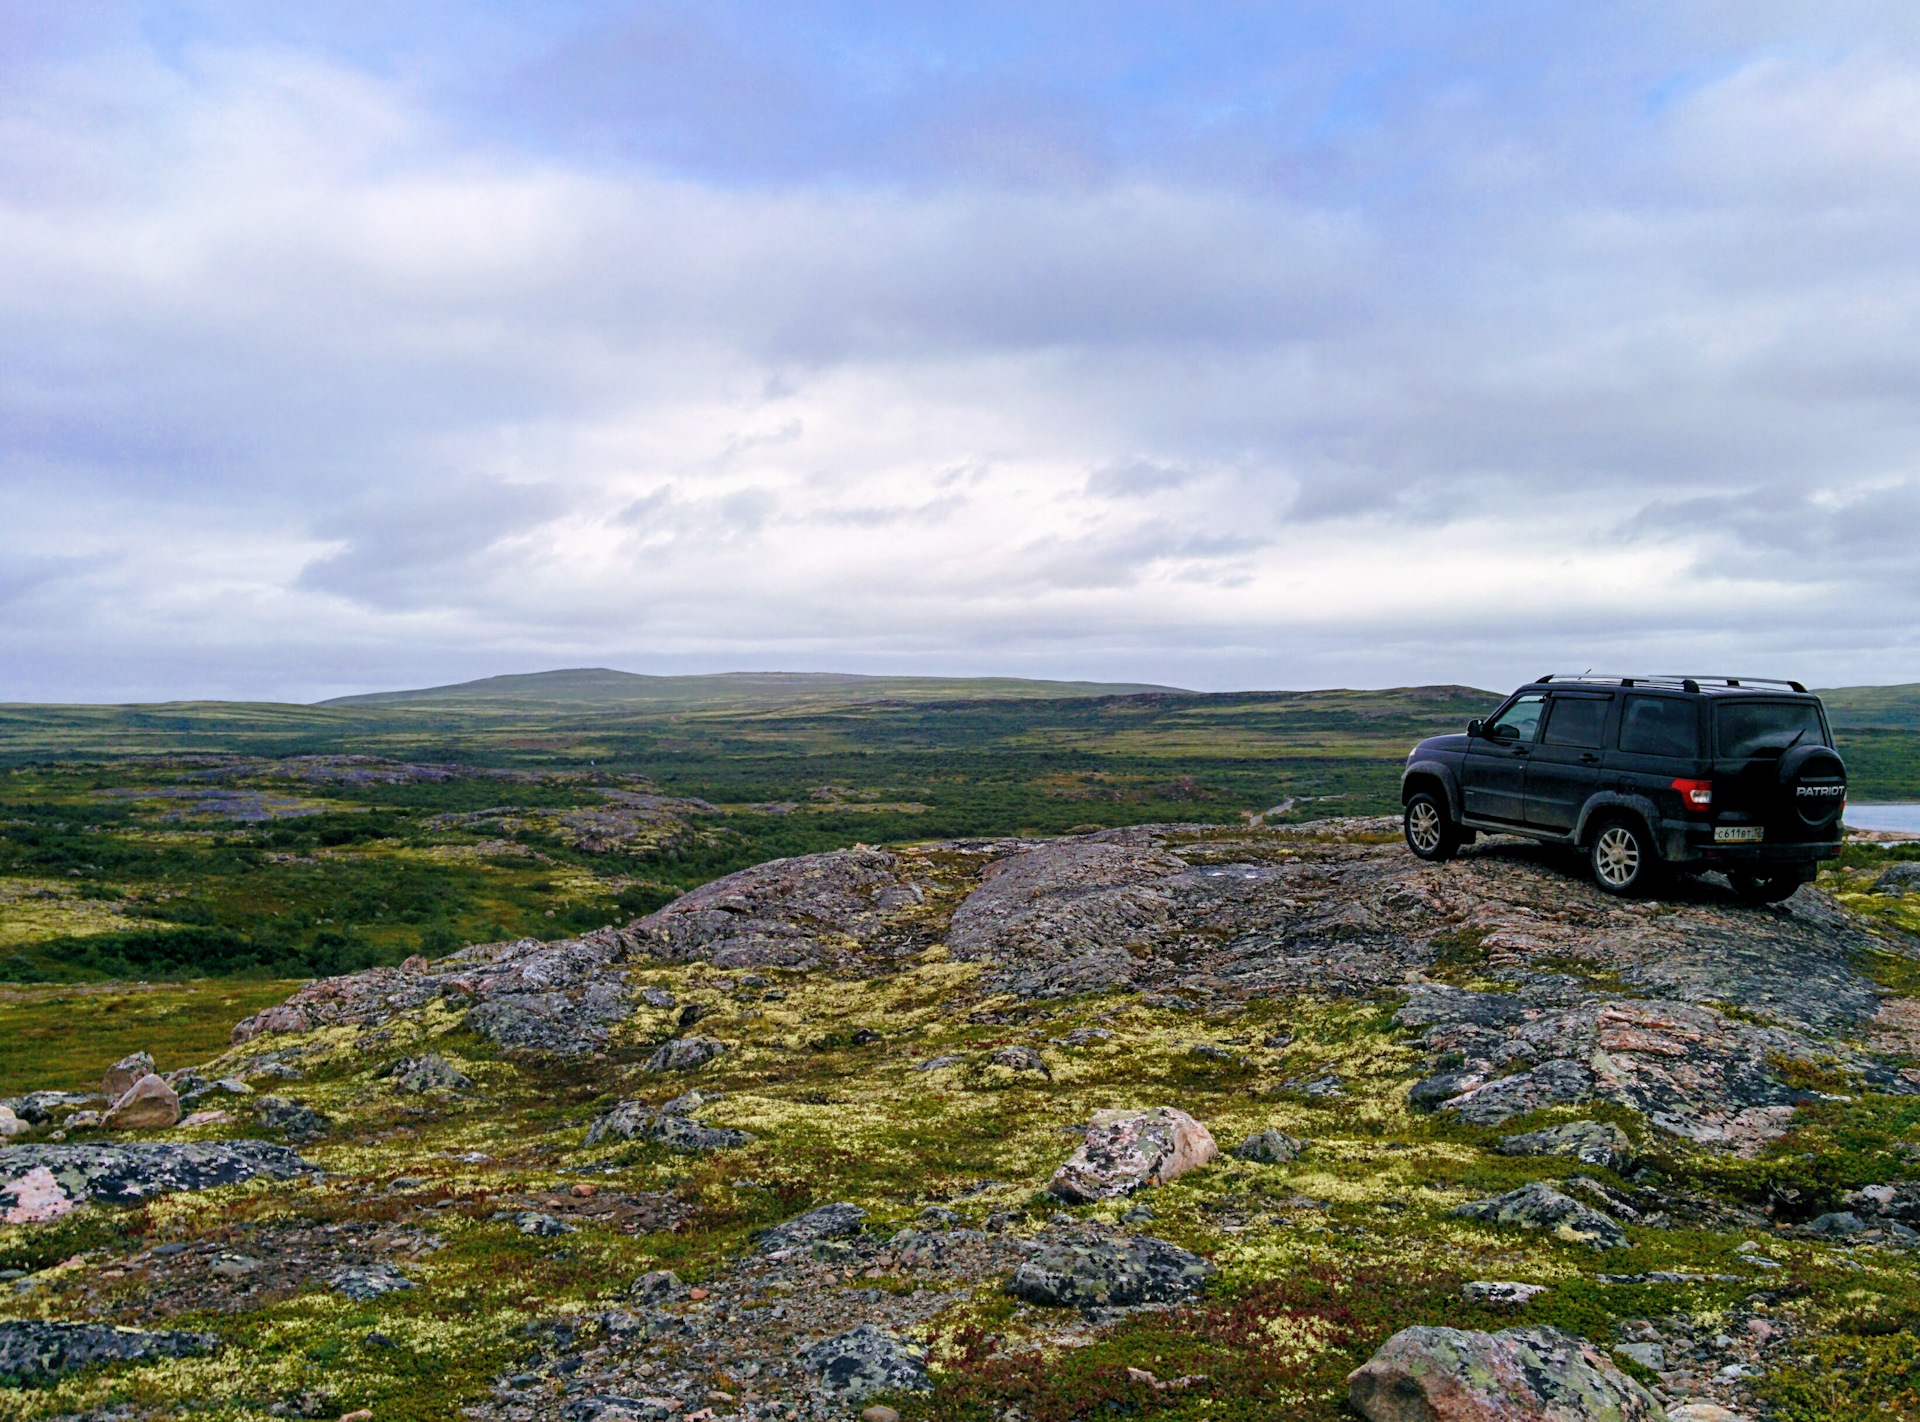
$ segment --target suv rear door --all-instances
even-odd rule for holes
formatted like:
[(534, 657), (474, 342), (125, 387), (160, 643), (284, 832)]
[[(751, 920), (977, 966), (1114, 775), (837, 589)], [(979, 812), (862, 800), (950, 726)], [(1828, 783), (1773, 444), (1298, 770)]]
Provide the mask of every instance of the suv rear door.
[(1602, 778), (1602, 750), (1612, 718), (1614, 699), (1612, 692), (1557, 691), (1552, 694), (1543, 729), (1529, 759), (1526, 780), (1526, 821), (1530, 826), (1561, 832), (1572, 831), (1584, 803), (1600, 786)]
[(1524, 822), (1525, 777), (1546, 698), (1544, 693), (1526, 693), (1518, 696), (1487, 723), (1481, 736), (1471, 738), (1460, 769), (1464, 812), (1469, 816), (1518, 823)]

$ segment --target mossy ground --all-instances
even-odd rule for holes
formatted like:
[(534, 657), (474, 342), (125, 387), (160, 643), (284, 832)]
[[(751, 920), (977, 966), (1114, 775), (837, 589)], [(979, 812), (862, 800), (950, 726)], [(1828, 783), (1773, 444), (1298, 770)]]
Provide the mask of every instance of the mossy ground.
[[(1565, 1179), (1571, 1163), (1497, 1155), (1497, 1133), (1407, 1111), (1404, 1093), (1424, 1064), (1384, 1002), (1298, 998), (1213, 1017), (1148, 1006), (1125, 994), (1038, 1005), (979, 997), (977, 969), (931, 949), (882, 978), (770, 973), (776, 998), (702, 965), (641, 968), (634, 980), (713, 1009), (699, 1026), (731, 1049), (690, 1079), (648, 1077), (640, 1066), (674, 1014), (643, 1008), (605, 1056), (587, 1062), (511, 1060), (467, 1032), (443, 1006), (387, 1026), (256, 1040), (217, 1059), (236, 1071), (261, 1052), (301, 1044), (306, 1080), (278, 1087), (334, 1117), (333, 1134), (306, 1152), (329, 1172), (323, 1180), (242, 1186), (0, 1231), (0, 1257), (42, 1272), (9, 1306), (19, 1316), (115, 1318), (154, 1288), (129, 1256), (160, 1241), (211, 1240), (268, 1254), (276, 1228), (333, 1225), (347, 1238), (426, 1230), (442, 1244), (402, 1260), (421, 1288), (355, 1304), (311, 1281), (260, 1307), (186, 1309), (166, 1321), (226, 1339), (222, 1353), (0, 1392), (0, 1417), (12, 1422), (120, 1404), (252, 1418), (291, 1401), (335, 1414), (370, 1406), (379, 1422), (454, 1417), (527, 1352), (532, 1322), (614, 1306), (633, 1277), (666, 1266), (693, 1280), (723, 1275), (756, 1229), (827, 1199), (861, 1203), (882, 1231), (908, 1223), (930, 1201), (1037, 1222), (1058, 1207), (1038, 1192), (1095, 1109), (1173, 1103), (1207, 1123), (1224, 1147), (1269, 1126), (1312, 1142), (1299, 1162), (1277, 1167), (1224, 1158), (1150, 1194), (1154, 1233), (1212, 1256), (1221, 1274), (1204, 1302), (1097, 1330), (982, 1288), (931, 1328), (939, 1391), (897, 1401), (912, 1422), (983, 1422), (1013, 1406), (1037, 1422), (1122, 1412), (1198, 1419), (1342, 1416), (1345, 1375), (1396, 1329), (1420, 1322), (1498, 1328), (1516, 1317), (1462, 1302), (1462, 1280), (1494, 1277), (1550, 1286), (1521, 1317), (1609, 1341), (1619, 1320), (1684, 1312), (1709, 1323), (1764, 1291), (1771, 1314), (1801, 1331), (1803, 1345), (1761, 1385), (1782, 1418), (1915, 1417), (1920, 1286), (1906, 1255), (1765, 1232), (1759, 1246), (1781, 1267), (1763, 1274), (1739, 1258), (1751, 1230), (1633, 1228), (1633, 1248), (1612, 1253), (1453, 1219), (1452, 1207), (1536, 1179)], [(1851, 1188), (1910, 1172), (1920, 1112), (1908, 1099), (1864, 1097), (1806, 1107), (1797, 1130), (1753, 1162), (1689, 1153), (1618, 1108), (1546, 1111), (1508, 1124), (1508, 1131), (1599, 1113), (1624, 1125), (1663, 1184), (1802, 1219)], [(20, 995), (0, 1007), (16, 1032), (40, 1024), (58, 1045), (58, 1080), (38, 1080), (19, 1056), (8, 1068), (18, 1085), (59, 1085), (79, 1071), (90, 1026), (52, 1027), (111, 1000), (123, 1034), (85, 1065), (90, 1073), (132, 1044), (189, 1054), (201, 1025), (242, 1015), (278, 989), (205, 987), (107, 996)], [(703, 1117), (756, 1133), (753, 1146), (694, 1158), (632, 1143), (583, 1144), (589, 1119), (628, 1095), (660, 1099), (693, 1083), (727, 1092)], [(670, 1201), (675, 1228), (635, 1231), (586, 1217), (558, 1240), (526, 1237), (494, 1213), (562, 1198), (580, 1180), (621, 1198)], [(461, 1095), (399, 1096), (373, 1073), (394, 1057), (432, 1045), (477, 1083)], [(1732, 1274), (1741, 1281), (1627, 1286), (1596, 1281), (1598, 1272)], [(991, 1066), (987, 1054), (1010, 1043), (1037, 1047), (1052, 1076)], [(1128, 1367), (1205, 1381), (1161, 1391), (1129, 1378)], [(1293, 1085), (1333, 1072), (1344, 1094), (1313, 1099)], [(1112, 1034), (1079, 1048), (1055, 1040), (1088, 1025)], [(1076, 1213), (1114, 1221), (1125, 1205), (1111, 1201)], [(179, 1005), (171, 1015), (132, 1018), (152, 1002)]]

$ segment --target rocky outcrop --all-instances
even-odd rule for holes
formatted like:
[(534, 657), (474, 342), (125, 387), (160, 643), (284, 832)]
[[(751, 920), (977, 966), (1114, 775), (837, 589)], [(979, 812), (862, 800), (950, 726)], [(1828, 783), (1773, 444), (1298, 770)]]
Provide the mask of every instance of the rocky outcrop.
[(632, 931), (639, 950), (663, 961), (705, 960), (723, 968), (810, 967), (837, 962), (869, 942), (901, 931), (903, 918), (924, 903), (924, 891), (900, 876), (902, 861), (894, 854), (878, 849), (859, 848), (772, 861), (697, 888), (637, 923)]
[(419, 1286), (391, 1265), (382, 1263), (364, 1266), (342, 1266), (327, 1275), (327, 1286), (332, 1291), (359, 1302), (366, 1302), (391, 1293), (414, 1289)]
[(1537, 1181), (1497, 1197), (1459, 1206), (1451, 1212), (1456, 1217), (1533, 1230), (1546, 1230), (1565, 1241), (1605, 1249), (1628, 1247), (1629, 1241), (1618, 1221), (1542, 1183)]
[(318, 1171), (288, 1147), (250, 1140), (237, 1141), (98, 1145), (53, 1143), (0, 1147), (0, 1208), (18, 1208), (23, 1196), (44, 1201), (56, 1215), (88, 1201), (129, 1205), (167, 1192), (203, 1190), (264, 1176), (281, 1180)]
[(1442, 1327), (1415, 1327), (1398, 1332), (1349, 1378), (1349, 1398), (1354, 1408), (1371, 1422), (1660, 1422), (1665, 1414), (1655, 1397), (1586, 1341), (1550, 1328), (1512, 1329), (1493, 1334)]
[(1305, 1148), (1305, 1142), (1277, 1130), (1269, 1129), (1250, 1136), (1231, 1152), (1237, 1159), (1269, 1164), (1286, 1164), (1297, 1160)]
[(408, 1094), (421, 1094), (431, 1091), (464, 1091), (472, 1088), (474, 1082), (446, 1058), (436, 1053), (426, 1053), (402, 1059), (394, 1064), (386, 1074), (395, 1091)]
[(607, 929), (550, 944), (531, 939), (470, 947), (433, 963), (416, 958), (401, 966), (380, 968), (311, 983), (281, 1004), (241, 1021), (232, 1032), (236, 1045), (266, 1034), (303, 1032), (327, 1026), (377, 1026), (438, 999), (468, 1008), (467, 1023), (477, 1032), (502, 1046), (561, 1055), (577, 1055), (605, 1048), (611, 1031), (630, 1011), (629, 989), (619, 965), (629, 960), (637, 943), (631, 931)]
[(41, 1381), (89, 1366), (187, 1356), (214, 1350), (219, 1341), (209, 1334), (175, 1331), (148, 1331), (86, 1323), (23, 1321), (0, 1321), (0, 1377), (27, 1382)]
[(1128, 1195), (1152, 1185), (1165, 1183), (1217, 1157), (1219, 1149), (1207, 1129), (1184, 1112), (1166, 1106), (1144, 1110), (1110, 1110), (1096, 1113), (1086, 1131), (1083, 1143), (1055, 1173), (1047, 1187), (1052, 1194), (1073, 1204)]
[(819, 1375), (827, 1391), (848, 1402), (858, 1402), (882, 1392), (926, 1392), (933, 1386), (925, 1365), (926, 1350), (894, 1333), (868, 1324), (864, 1324), (804, 1349), (800, 1358)]
[(253, 1112), (256, 1123), (266, 1129), (281, 1132), (290, 1140), (303, 1141), (317, 1140), (331, 1129), (331, 1119), (304, 1102), (273, 1095), (262, 1095), (254, 1103)]
[(716, 1097), (692, 1090), (656, 1108), (637, 1100), (624, 1101), (594, 1120), (589, 1127), (585, 1143), (592, 1146), (604, 1140), (651, 1140), (683, 1154), (743, 1146), (754, 1142), (753, 1134), (732, 1128), (714, 1127), (694, 1119), (692, 1113)]
[(1019, 1265), (1006, 1287), (1008, 1293), (1031, 1302), (1053, 1307), (1102, 1308), (1177, 1301), (1197, 1294), (1216, 1271), (1210, 1261), (1166, 1241), (1151, 1237), (1111, 1234), (1091, 1229), (1067, 1229), (1042, 1240), (1038, 1249)]

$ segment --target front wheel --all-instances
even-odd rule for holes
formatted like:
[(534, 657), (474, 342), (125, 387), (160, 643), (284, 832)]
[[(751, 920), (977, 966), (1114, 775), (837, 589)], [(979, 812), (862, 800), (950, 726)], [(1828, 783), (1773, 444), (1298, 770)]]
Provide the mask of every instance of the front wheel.
[(1737, 869), (1728, 873), (1729, 881), (1737, 897), (1746, 903), (1757, 905), (1782, 902), (1793, 894), (1803, 881), (1799, 874), (1790, 872), (1763, 875)]
[(1656, 861), (1648, 835), (1637, 823), (1624, 819), (1613, 819), (1602, 825), (1592, 840), (1590, 851), (1592, 871), (1597, 885), (1602, 891), (1613, 895), (1628, 896), (1645, 892), (1651, 885), (1657, 873)]
[(1454, 825), (1444, 803), (1431, 793), (1419, 791), (1405, 805), (1403, 824), (1406, 841), (1415, 856), (1430, 863), (1452, 858), (1460, 844), (1460, 832)]

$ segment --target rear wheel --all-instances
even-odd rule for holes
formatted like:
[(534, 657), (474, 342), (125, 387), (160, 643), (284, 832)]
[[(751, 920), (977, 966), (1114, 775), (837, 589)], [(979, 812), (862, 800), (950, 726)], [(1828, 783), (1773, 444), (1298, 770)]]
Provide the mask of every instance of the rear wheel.
[(1768, 904), (1781, 902), (1791, 896), (1803, 881), (1801, 874), (1790, 871), (1762, 875), (1748, 871), (1738, 870), (1729, 872), (1728, 877), (1737, 897), (1749, 904)]
[(1417, 858), (1431, 862), (1443, 861), (1452, 858), (1460, 844), (1460, 832), (1453, 823), (1444, 802), (1432, 793), (1423, 791), (1410, 798), (1405, 807), (1403, 823), (1406, 842)]
[(1658, 875), (1658, 864), (1649, 838), (1643, 827), (1633, 820), (1618, 818), (1606, 821), (1597, 830), (1590, 844), (1590, 862), (1597, 886), (1605, 893), (1626, 896), (1647, 892)]

